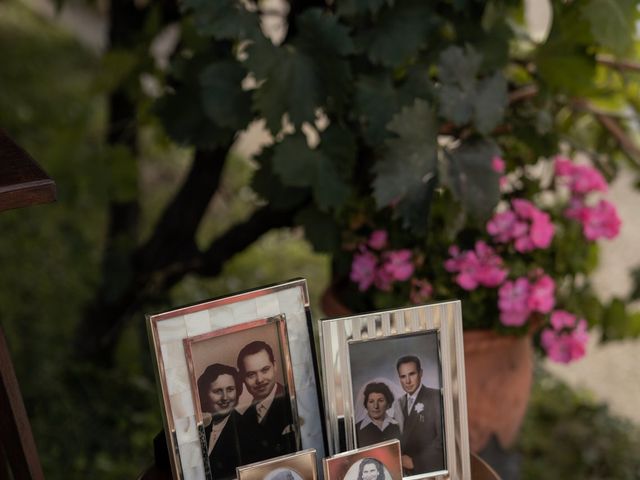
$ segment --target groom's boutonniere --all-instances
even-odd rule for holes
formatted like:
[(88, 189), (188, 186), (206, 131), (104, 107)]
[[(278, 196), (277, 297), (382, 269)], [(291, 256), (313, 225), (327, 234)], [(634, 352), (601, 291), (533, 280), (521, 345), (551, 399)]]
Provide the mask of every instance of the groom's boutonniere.
[(414, 408), (417, 414), (418, 413), (419, 414), (419, 418), (420, 422), (423, 422), (424, 421), (424, 417), (422, 414), (422, 413), (424, 409), (424, 404), (421, 402), (415, 404)]

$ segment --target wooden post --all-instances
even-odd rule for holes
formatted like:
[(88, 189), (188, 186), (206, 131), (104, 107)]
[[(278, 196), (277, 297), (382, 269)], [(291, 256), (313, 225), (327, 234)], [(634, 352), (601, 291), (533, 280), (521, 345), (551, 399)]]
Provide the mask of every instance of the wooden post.
[[(15, 373), (7, 344), (1, 328), (0, 329), (0, 480), (12, 478), (29, 480), (43, 480), (44, 477), (32, 432)], [(56, 198), (55, 183), (24, 150), (12, 141), (4, 131), (0, 129), (0, 211), (51, 202)], [(7, 471), (7, 462), (13, 476)]]

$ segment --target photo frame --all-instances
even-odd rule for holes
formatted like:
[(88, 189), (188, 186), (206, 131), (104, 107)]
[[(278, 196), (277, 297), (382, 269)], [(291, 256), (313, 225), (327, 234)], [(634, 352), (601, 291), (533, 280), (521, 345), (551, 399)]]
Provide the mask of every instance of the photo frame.
[(317, 457), (315, 449), (308, 449), (296, 453), (275, 458), (265, 461), (255, 463), (237, 468), (237, 480), (318, 480), (317, 465)]
[(295, 393), (295, 406), (300, 426), (300, 449), (314, 448), (320, 457), (324, 456), (325, 446), (324, 426), (318, 414), (322, 408), (318, 388), (318, 374), (314, 361), (314, 342), (310, 341), (312, 329), (307, 285), (305, 279), (295, 279), (284, 283), (262, 287), (147, 316), (147, 323), (152, 355), (158, 382), (165, 430), (173, 478), (188, 480), (207, 480), (214, 477), (208, 474), (203, 455), (203, 432), (196, 422), (196, 403), (185, 346), (192, 338), (255, 321), (282, 315), (286, 328), (291, 366), (292, 389)]
[(400, 441), (396, 440), (391, 440), (360, 449), (355, 449), (326, 458), (323, 462), (324, 480), (402, 480)]
[[(326, 430), (328, 435), (328, 450), (330, 454), (357, 448), (359, 443), (394, 437), (401, 439), (401, 448), (410, 461), (404, 459), (404, 479), (440, 478), (455, 479), (470, 478), (470, 468), (461, 308), (459, 300), (431, 305), (424, 305), (321, 320), (320, 326)], [(377, 422), (377, 428), (369, 424)]]

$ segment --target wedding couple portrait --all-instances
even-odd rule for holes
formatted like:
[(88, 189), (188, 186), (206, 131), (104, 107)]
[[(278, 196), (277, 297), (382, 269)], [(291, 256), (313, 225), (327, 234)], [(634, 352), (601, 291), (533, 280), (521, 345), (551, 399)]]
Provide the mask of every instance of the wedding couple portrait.
[(353, 342), (349, 345), (355, 418), (355, 441), (359, 448), (394, 439), (400, 440), (402, 467), (405, 476), (409, 476), (445, 470), (445, 454), (440, 363), (436, 331), (423, 334), (391, 337), (380, 340)]
[(236, 467), (295, 452), (298, 448), (299, 427), (292, 406), (287, 376), (283, 371), (283, 357), (277, 322), (243, 329), (230, 333), (197, 338), (190, 345), (197, 391), (194, 397), (198, 399), (209, 464), (214, 480), (236, 478)]

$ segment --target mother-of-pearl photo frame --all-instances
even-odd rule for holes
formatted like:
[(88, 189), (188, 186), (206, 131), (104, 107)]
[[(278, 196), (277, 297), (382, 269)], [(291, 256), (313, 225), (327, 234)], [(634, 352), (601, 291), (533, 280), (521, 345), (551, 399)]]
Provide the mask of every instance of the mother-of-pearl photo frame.
[(355, 342), (373, 341), (423, 332), (437, 332), (442, 378), (442, 397), (446, 471), (423, 475), (404, 476), (405, 479), (434, 478), (457, 480), (470, 478), (470, 459), (467, 412), (461, 304), (459, 300), (436, 304), (394, 309), (320, 320), (321, 361), (323, 372), (325, 418), (328, 441), (328, 453), (332, 455), (356, 448), (355, 429), (355, 417), (349, 354), (349, 347)]
[(196, 402), (192, 390), (183, 340), (258, 319), (284, 315), (288, 337), (292, 372), (296, 395), (295, 400), (299, 419), (302, 449), (315, 448), (319, 459), (324, 456), (325, 446), (318, 388), (318, 374), (314, 364), (314, 349), (308, 291), (306, 279), (296, 279), (283, 283), (259, 288), (152, 315), (146, 315), (152, 354), (159, 386), (164, 424), (173, 478), (188, 480), (206, 480), (200, 436), (196, 423)]

